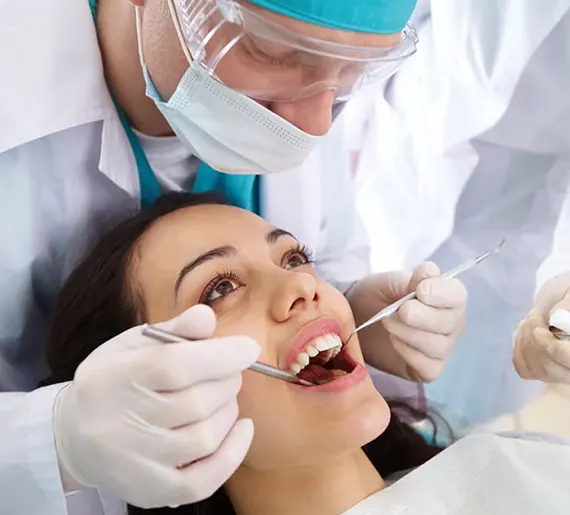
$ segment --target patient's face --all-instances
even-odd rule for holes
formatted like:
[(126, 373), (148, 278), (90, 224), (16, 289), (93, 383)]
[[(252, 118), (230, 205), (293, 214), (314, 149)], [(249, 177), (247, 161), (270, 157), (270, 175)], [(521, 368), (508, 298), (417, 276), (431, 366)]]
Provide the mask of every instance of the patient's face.
[(192, 305), (203, 303), (211, 306), (218, 318), (216, 336), (239, 334), (252, 336), (262, 346), (260, 361), (293, 371), (310, 380), (334, 380), (321, 386), (308, 388), (290, 384), (249, 371), (244, 371), (242, 388), (239, 398), (240, 416), (254, 419), (255, 437), (244, 466), (268, 470), (287, 467), (311, 466), (354, 450), (375, 438), (383, 431), (389, 419), (389, 411), (384, 401), (376, 391), (363, 366), (363, 359), (356, 337), (343, 346), (355, 325), (349, 305), (341, 293), (317, 277), (305, 251), (293, 237), (268, 225), (264, 220), (248, 212), (232, 207), (210, 205), (192, 207), (178, 211), (159, 220), (142, 238), (133, 271), (143, 293), (150, 324), (179, 315)]

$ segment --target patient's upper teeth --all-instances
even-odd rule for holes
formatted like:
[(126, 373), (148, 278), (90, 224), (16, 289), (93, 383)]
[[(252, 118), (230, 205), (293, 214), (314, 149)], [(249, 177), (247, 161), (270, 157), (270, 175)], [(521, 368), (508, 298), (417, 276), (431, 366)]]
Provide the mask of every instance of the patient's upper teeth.
[(296, 360), (298, 364), (302, 367), (304, 367), (308, 365), (310, 360), (309, 356), (306, 352), (302, 352), (297, 355)]
[(317, 349), (318, 351), (322, 351), (327, 349), (327, 339), (324, 337), (320, 337), (315, 340), (314, 345)]
[(309, 357), (316, 357), (319, 352), (317, 348), (313, 346), (308, 346), (305, 350)]
[(339, 336), (335, 334), (329, 334), (317, 338), (313, 343), (305, 348), (304, 352), (300, 352), (295, 358), (295, 362), (291, 365), (290, 370), (293, 374), (297, 375), (302, 370), (310, 363), (311, 358), (317, 358), (315, 363), (325, 364), (330, 360), (337, 356), (342, 347), (342, 342)]
[(322, 336), (316, 339), (315, 343), (315, 347), (320, 351), (327, 350), (341, 345), (340, 338), (336, 335), (331, 334), (324, 336)]
[(319, 361), (320, 361), (324, 364), (325, 364), (333, 357), (334, 349), (327, 349), (326, 351), (322, 351), (318, 357)]

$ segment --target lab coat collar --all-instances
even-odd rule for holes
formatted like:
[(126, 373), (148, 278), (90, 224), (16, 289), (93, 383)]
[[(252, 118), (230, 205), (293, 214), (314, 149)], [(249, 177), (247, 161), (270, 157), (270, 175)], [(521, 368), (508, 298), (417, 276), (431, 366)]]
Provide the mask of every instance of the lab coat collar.
[(99, 169), (119, 186), (134, 196), (139, 192), (136, 163), (105, 82), (101, 56), (91, 12), (87, 0), (58, 0), (52, 3), (41, 0), (28, 0), (24, 2), (0, 3), (0, 17), (2, 24), (0, 31), (0, 67), (3, 79), (2, 84), (3, 100), (0, 105), (0, 153), (54, 133), (89, 123), (102, 122), (101, 155)]

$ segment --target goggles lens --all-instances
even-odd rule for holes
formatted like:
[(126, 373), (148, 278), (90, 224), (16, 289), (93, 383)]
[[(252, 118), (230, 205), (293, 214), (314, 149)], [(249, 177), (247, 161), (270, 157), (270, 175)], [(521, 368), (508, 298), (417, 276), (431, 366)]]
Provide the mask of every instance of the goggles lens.
[(333, 91), (337, 101), (345, 101), (357, 90), (372, 83), (385, 81), (397, 71), (404, 59), (416, 53), (417, 36), (415, 31), (410, 25), (401, 33), (396, 44), (389, 46), (352, 46), (309, 37), (293, 31), (265, 17), (262, 9), (250, 7), (232, 0), (168, 0), (175, 23), (188, 58), (196, 61), (207, 69), (212, 76), (229, 87), (257, 100), (272, 102), (288, 102), (312, 96), (327, 91)]

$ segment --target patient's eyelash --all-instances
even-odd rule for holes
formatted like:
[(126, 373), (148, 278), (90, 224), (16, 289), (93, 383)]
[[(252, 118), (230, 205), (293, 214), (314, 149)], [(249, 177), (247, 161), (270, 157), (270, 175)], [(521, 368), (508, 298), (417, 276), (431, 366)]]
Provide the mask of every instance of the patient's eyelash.
[[(219, 300), (223, 299), (243, 286), (243, 285), (238, 275), (232, 271), (226, 270), (216, 275), (205, 288), (200, 298), (199, 303), (202, 304), (210, 305)], [(225, 288), (218, 289), (223, 285), (231, 287), (229, 291)]]
[[(208, 283), (199, 299), (200, 304), (210, 305), (229, 296), (244, 285), (237, 274), (229, 269), (218, 274)], [(293, 269), (305, 265), (313, 263), (313, 255), (310, 249), (306, 245), (298, 244), (284, 254), (282, 266), (287, 269)]]
[[(286, 268), (295, 268), (303, 265), (310, 264), (314, 262), (313, 258), (313, 254), (311, 250), (305, 245), (297, 244), (294, 248), (290, 250), (284, 255), (283, 262), (283, 267)], [(295, 265), (291, 266), (291, 261), (295, 258), (301, 258), (299, 262)]]

